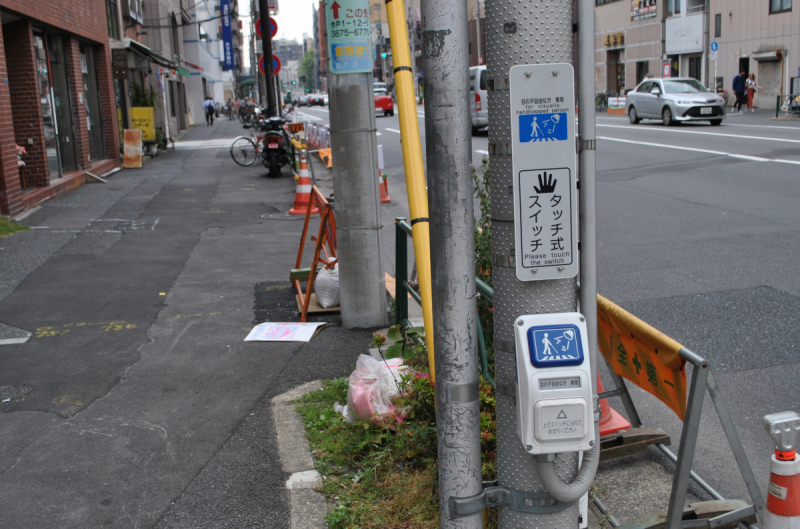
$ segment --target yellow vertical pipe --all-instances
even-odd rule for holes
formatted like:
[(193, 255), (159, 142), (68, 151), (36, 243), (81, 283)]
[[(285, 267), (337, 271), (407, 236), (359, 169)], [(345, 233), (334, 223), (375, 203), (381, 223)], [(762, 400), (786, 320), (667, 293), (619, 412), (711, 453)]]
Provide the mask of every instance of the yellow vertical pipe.
[(386, 0), (397, 98), (402, 147), (414, 248), (416, 260), (431, 377), (435, 382), (434, 344), (433, 335), (431, 270), (430, 249), (430, 235), (428, 213), (428, 201), (414, 88), (414, 84), (404, 5), (403, 0)]

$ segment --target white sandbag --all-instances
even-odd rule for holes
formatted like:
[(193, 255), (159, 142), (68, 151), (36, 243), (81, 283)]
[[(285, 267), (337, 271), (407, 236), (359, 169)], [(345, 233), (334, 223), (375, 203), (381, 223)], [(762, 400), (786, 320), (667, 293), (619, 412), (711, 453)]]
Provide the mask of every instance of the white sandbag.
[(314, 289), (319, 305), (324, 308), (330, 308), (340, 305), (340, 296), (338, 268), (338, 264), (329, 270), (323, 269), (318, 272), (314, 284)]

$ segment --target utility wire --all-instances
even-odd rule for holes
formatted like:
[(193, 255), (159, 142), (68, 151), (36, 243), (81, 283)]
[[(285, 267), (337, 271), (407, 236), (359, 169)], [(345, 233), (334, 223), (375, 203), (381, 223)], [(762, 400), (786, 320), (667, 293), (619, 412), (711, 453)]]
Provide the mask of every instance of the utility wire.
[(188, 23), (184, 23), (173, 25), (151, 25), (145, 24), (140, 26), (141, 28), (150, 29), (170, 29), (174, 27), (184, 27), (196, 24), (199, 24), (223, 18), (224, 15), (219, 15), (214, 17), (213, 17)]

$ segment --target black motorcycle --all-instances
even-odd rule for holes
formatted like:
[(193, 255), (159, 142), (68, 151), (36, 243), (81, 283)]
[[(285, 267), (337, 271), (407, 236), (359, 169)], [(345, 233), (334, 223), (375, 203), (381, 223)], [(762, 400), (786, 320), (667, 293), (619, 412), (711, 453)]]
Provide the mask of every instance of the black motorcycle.
[(288, 134), (284, 128), (286, 120), (279, 117), (266, 118), (260, 115), (257, 127), (265, 132), (263, 140), (262, 157), (262, 163), (269, 171), (268, 177), (275, 178), (280, 176), (282, 167), (290, 164), (293, 159), (293, 147)]

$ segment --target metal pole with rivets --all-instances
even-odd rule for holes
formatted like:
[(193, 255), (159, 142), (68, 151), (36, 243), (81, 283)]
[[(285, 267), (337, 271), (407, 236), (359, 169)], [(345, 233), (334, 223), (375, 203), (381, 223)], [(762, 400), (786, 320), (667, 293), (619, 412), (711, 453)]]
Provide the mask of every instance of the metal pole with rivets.
[[(493, 282), (494, 290), (494, 337), (497, 392), (497, 460), (499, 485), (513, 491), (544, 492), (536, 459), (526, 452), (516, 432), (514, 321), (521, 315), (577, 311), (578, 302), (577, 279), (546, 280), (525, 282), (517, 280), (515, 269), (514, 210), (512, 190), (512, 166), (509, 85), (509, 68), (521, 64), (572, 63), (574, 58), (573, 39), (573, 0), (544, 0), (537, 2), (522, 0), (487, 0), (485, 5), (486, 57), (488, 81), (489, 143), (491, 174)], [(573, 529), (578, 527), (579, 508), (575, 505), (559, 512), (543, 514), (534, 514), (506, 506), (500, 508), (500, 529), (536, 527), (551, 529)], [(578, 453), (564, 453), (557, 458), (557, 473), (565, 481), (570, 482), (578, 471)]]

